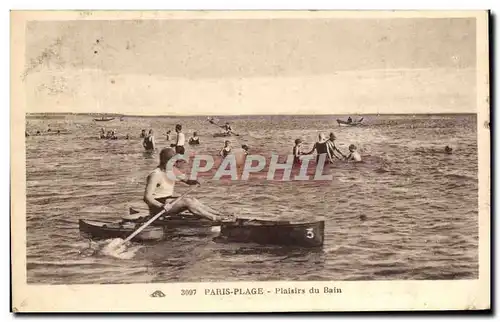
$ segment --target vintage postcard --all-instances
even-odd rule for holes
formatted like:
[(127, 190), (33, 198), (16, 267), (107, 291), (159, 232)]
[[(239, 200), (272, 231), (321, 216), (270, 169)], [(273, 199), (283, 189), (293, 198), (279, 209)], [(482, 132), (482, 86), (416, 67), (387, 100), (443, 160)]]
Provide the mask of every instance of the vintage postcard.
[(11, 12), (12, 156), (12, 311), (17, 312), (280, 312), (325, 311), (475, 310), (490, 308), (490, 168), (488, 11), (435, 12), (431, 11), (143, 11), (15, 11)]

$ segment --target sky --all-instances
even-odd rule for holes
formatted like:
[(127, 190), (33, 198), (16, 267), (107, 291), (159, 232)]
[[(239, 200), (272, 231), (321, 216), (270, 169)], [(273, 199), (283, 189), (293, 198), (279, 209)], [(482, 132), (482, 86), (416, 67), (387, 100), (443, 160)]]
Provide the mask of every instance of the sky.
[[(59, 21), (30, 21), (26, 29), (26, 66), (24, 76), (27, 92), (28, 112), (68, 111), (73, 112), (106, 112), (156, 114), (160, 111), (171, 113), (208, 114), (216, 108), (217, 114), (262, 111), (286, 105), (286, 110), (301, 113), (330, 106), (338, 113), (364, 105), (367, 113), (380, 111), (381, 105), (400, 104), (401, 95), (411, 96), (408, 112), (426, 105), (440, 105), (446, 110), (468, 109), (474, 111), (475, 77), (476, 43), (475, 19), (471, 18), (347, 19), (320, 19), (129, 20)], [(386, 92), (395, 93), (392, 103)], [(390, 74), (394, 70), (400, 71), (399, 75)], [(435, 102), (428, 101), (434, 96)], [(404, 84), (409, 88), (401, 89)]]

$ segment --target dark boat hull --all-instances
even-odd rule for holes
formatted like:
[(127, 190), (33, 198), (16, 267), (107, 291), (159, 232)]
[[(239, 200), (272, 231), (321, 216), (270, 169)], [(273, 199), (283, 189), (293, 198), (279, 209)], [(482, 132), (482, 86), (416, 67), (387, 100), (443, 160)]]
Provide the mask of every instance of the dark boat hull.
[(337, 124), (338, 122), (339, 126), (358, 126), (362, 125), (362, 122), (360, 121), (353, 121), (349, 123), (349, 122), (338, 119), (337, 120)]
[(98, 122), (102, 122), (111, 121), (115, 119), (116, 118), (111, 118), (99, 119), (95, 119), (94, 117), (94, 121)]
[[(80, 219), (79, 222), (79, 228), (80, 232), (84, 237), (97, 240), (100, 239), (105, 239), (118, 238), (125, 239), (137, 229), (141, 226), (131, 224), (125, 225), (118, 223), (97, 221)], [(143, 242), (149, 242), (162, 240), (165, 236), (164, 230), (160, 227), (148, 227), (145, 229), (132, 239), (132, 241)]]
[[(171, 236), (212, 236), (216, 232), (220, 234), (213, 240), (220, 242), (253, 243), (265, 245), (276, 245), (313, 248), (322, 246), (324, 241), (324, 221), (320, 221), (301, 223), (293, 223), (289, 221), (282, 221), (247, 219), (240, 218), (233, 222), (217, 222), (191, 215), (180, 214), (170, 217), (160, 218), (136, 236), (132, 241), (141, 242), (147, 242), (164, 240)], [(126, 238), (146, 221), (147, 217), (138, 216), (137, 220), (125, 220), (121, 223), (116, 223), (87, 220), (79, 220), (80, 233), (87, 238), (96, 239)], [(131, 207), (130, 212), (135, 212)]]
[(219, 241), (265, 244), (272, 245), (294, 246), (305, 247), (319, 247), (323, 245), (324, 239), (324, 221), (320, 221), (304, 223), (293, 223), (286, 221), (273, 221), (245, 219), (239, 219), (233, 223), (225, 223), (221, 225), (221, 229)]

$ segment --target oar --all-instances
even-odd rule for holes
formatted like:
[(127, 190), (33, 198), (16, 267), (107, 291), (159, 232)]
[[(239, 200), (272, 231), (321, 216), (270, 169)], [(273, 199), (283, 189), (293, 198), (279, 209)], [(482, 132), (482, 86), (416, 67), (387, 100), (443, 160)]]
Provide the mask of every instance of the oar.
[[(167, 211), (164, 209), (149, 220), (130, 235), (120, 244), (125, 244), (146, 228), (152, 223), (160, 217)], [(196, 186), (195, 186), (186, 191), (185, 193), (180, 196), (173, 202), (169, 205), (173, 206), (188, 194), (196, 188)]]
[[(208, 119), (208, 121), (209, 123), (214, 125), (220, 128), (223, 128), (223, 126), (218, 125), (220, 124), (214, 123), (216, 122), (212, 119)], [(229, 132), (236, 136), (240, 136), (240, 135), (232, 131)]]

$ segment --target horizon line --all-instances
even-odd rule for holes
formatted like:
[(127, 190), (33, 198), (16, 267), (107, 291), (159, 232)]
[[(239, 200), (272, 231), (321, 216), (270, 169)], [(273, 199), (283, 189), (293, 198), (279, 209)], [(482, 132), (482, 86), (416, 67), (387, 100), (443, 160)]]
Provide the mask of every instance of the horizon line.
[(187, 115), (147, 114), (135, 114), (113, 113), (109, 113), (89, 112), (85, 113), (81, 112), (25, 112), (26, 116), (60, 115), (95, 116), (104, 116), (127, 117), (170, 117), (174, 118), (177, 117), (181, 118), (192, 117), (217, 117), (262, 116), (358, 116), (397, 115), (477, 115), (477, 112), (424, 112), (420, 113), (416, 112), (407, 112), (391, 113), (387, 112), (375, 113), (333, 113), (295, 114), (284, 113), (280, 114), (205, 114)]

